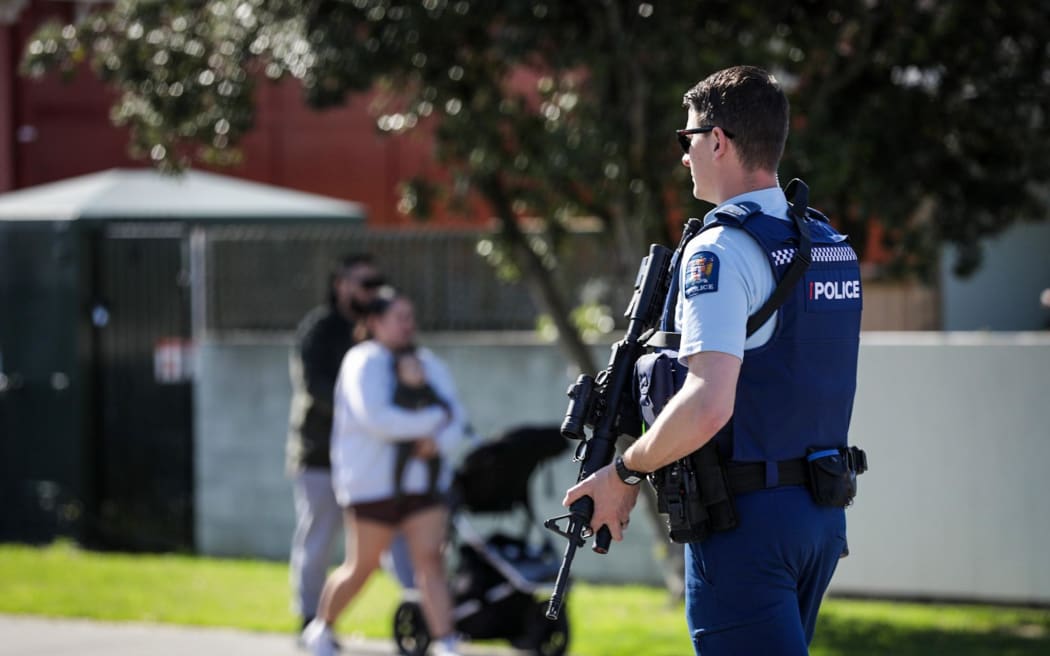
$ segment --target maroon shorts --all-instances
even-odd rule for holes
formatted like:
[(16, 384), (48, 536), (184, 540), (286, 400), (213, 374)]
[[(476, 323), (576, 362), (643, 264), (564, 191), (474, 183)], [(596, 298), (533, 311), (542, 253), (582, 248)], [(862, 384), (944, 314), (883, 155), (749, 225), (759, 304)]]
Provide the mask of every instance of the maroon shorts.
[(398, 497), (357, 504), (351, 504), (346, 511), (352, 513), (356, 520), (364, 520), (391, 526), (396, 526), (410, 516), (419, 512), (441, 504), (443, 500), (437, 494), (409, 494)]

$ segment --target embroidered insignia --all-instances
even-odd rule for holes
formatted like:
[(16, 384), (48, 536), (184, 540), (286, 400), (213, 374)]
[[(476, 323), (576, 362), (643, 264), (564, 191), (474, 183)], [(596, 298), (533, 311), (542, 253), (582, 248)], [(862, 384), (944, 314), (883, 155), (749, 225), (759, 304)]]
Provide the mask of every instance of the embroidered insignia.
[(684, 286), (684, 294), (687, 299), (701, 293), (716, 292), (718, 288), (719, 260), (713, 252), (701, 251), (692, 256), (686, 267)]

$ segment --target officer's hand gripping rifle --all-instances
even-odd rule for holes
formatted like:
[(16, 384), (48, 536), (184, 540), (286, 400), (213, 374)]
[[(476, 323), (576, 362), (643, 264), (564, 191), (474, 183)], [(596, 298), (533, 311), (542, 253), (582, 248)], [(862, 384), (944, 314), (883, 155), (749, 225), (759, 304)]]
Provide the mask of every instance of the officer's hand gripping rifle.
[[(574, 459), (582, 463), (577, 481), (583, 480), (611, 462), (615, 454), (615, 443), (620, 434), (639, 434), (638, 428), (628, 426), (637, 411), (631, 406), (630, 389), (635, 363), (644, 350), (642, 334), (658, 325), (670, 279), (669, 267), (673, 251), (663, 246), (653, 244), (647, 257), (643, 259), (636, 279), (633, 296), (625, 314), (630, 320), (624, 338), (612, 346), (609, 365), (594, 378), (582, 373), (568, 391), (570, 401), (561, 430), (564, 437), (581, 440)], [(543, 526), (569, 540), (546, 615), (550, 619), (557, 619), (563, 603), (572, 561), (576, 551), (592, 533), (590, 523), (594, 509), (593, 500), (587, 495), (571, 503), (568, 514), (546, 520)], [(607, 552), (611, 543), (611, 533), (604, 524), (597, 532), (594, 551), (603, 554)], [(567, 529), (559, 528), (558, 521), (568, 519)], [(586, 437), (585, 426), (591, 427), (591, 437)]]

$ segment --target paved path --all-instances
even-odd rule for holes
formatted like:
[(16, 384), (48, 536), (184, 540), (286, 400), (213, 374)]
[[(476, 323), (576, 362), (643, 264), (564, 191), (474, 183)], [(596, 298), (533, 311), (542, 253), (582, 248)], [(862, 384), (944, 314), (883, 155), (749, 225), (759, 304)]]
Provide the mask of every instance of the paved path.
[[(297, 649), (293, 636), (267, 633), (255, 633), (230, 629), (183, 627), (134, 623), (121, 623), (0, 615), (0, 656), (307, 656), (307, 652)], [(356, 640), (343, 636), (341, 656), (396, 656), (398, 652), (392, 641)], [(509, 656), (520, 653), (504, 648), (472, 645), (464, 650), (471, 656)]]

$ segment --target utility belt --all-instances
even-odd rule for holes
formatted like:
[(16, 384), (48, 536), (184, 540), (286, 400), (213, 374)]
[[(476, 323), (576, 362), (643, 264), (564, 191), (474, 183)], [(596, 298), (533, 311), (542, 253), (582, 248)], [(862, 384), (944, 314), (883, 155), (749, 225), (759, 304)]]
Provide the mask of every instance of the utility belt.
[(769, 486), (766, 463), (725, 463), (713, 441), (694, 453), (651, 474), (650, 480), (656, 491), (658, 510), (666, 516), (670, 541), (678, 543), (701, 542), (715, 532), (727, 531), (736, 527), (738, 522), (734, 499), (737, 495), (760, 490), (792, 485), (805, 485), (818, 505), (844, 508), (851, 504), (857, 492), (856, 476), (868, 470), (866, 453), (857, 447), (811, 448), (806, 457), (776, 462), (777, 483)]

